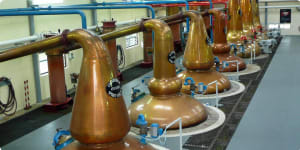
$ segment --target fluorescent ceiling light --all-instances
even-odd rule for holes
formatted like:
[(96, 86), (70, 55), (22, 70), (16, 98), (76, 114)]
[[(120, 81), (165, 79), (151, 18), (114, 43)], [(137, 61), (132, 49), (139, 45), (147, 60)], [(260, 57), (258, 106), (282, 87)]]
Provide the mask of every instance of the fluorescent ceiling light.
[(32, 1), (33, 5), (37, 5), (50, 4), (56, 4), (63, 3), (63, 0), (34, 0)]

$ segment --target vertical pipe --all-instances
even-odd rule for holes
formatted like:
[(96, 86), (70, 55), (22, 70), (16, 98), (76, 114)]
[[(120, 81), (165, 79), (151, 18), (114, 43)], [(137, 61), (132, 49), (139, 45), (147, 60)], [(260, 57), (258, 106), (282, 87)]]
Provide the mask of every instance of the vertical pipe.
[[(268, 27), (268, 10), (269, 9), (265, 8), (265, 29), (269, 28)], [(265, 6), (268, 6), (268, 2), (265, 2)]]
[[(35, 86), (35, 90), (37, 102), (38, 103), (42, 101), (41, 92), (40, 78), (39, 61), (39, 57), (37, 53), (33, 54), (32, 56), (34, 71)], [(28, 16), (29, 23), (29, 27), (30, 35), (34, 35), (35, 33), (35, 27), (34, 20), (34, 16)], [(28, 0), (27, 1), (27, 7), (31, 7), (32, 5), (32, 1)]]
[(61, 105), (63, 106), (67, 101), (65, 80), (64, 67), (64, 65), (63, 54), (55, 54), (47, 53), (48, 67), (49, 82), (50, 88), (50, 93), (51, 101), (50, 103), (46, 105), (45, 109), (52, 109), (49, 107), (55, 107), (55, 105)]
[[(97, 25), (98, 24), (97, 17), (97, 10), (95, 9), (91, 9), (92, 13), (91, 16), (92, 14), (92, 25)], [(91, 0), (92, 5), (94, 3), (96, 3), (96, 0)]]

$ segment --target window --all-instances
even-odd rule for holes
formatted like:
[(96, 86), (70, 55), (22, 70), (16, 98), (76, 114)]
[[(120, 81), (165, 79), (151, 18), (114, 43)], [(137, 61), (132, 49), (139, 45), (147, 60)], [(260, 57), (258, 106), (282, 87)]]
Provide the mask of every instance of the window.
[(290, 24), (280, 24), (280, 29), (290, 29)]
[(125, 37), (126, 39), (126, 49), (136, 46), (138, 46), (138, 34), (136, 33), (134, 34), (132, 34)]
[(279, 29), (279, 24), (269, 24), (269, 29)]
[[(40, 65), (39, 63), (40, 71), (40, 75), (44, 75), (48, 74), (48, 66), (47, 55), (45, 53), (41, 53), (40, 55), (39, 53), (39, 59)], [(64, 66), (66, 69), (67, 65), (67, 59), (66, 55), (63, 56), (64, 62)]]
[(290, 29), (291, 24), (287, 23), (284, 23), (280, 24), (269, 24), (269, 29)]

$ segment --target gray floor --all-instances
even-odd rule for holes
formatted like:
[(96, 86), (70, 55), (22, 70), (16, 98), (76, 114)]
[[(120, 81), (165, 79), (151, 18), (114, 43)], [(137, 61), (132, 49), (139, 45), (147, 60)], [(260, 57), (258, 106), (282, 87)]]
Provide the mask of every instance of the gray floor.
[(291, 37), (284, 37), (272, 61), (253, 98), (234, 135), (227, 149), (228, 150), (300, 150), (300, 108), (299, 110), (300, 102), (299, 96), (300, 90), (299, 86), (300, 82), (300, 71), (299, 67), (300, 59), (299, 60), (300, 52), (300, 37), (293, 36)]

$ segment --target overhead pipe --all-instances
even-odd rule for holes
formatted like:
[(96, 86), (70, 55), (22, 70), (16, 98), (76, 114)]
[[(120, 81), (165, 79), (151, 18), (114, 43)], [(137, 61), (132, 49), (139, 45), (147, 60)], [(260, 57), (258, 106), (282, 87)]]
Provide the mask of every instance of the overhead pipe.
[[(211, 3), (208, 1), (191, 1), (190, 3), (189, 1), (189, 6), (206, 6), (211, 5)], [(184, 4), (153, 4), (150, 6), (155, 7), (183, 7), (186, 5)], [(227, 8), (227, 2), (219, 1), (212, 1), (212, 6), (213, 6), (212, 8), (214, 8), (215, 3), (216, 4), (224, 4), (224, 8)]]
[(0, 47), (4, 47), (5, 46), (14, 44), (19, 43), (21, 43), (33, 41), (37, 40), (41, 38), (41, 36), (37, 35), (34, 35), (30, 36), (17, 39), (4, 41), (0, 41)]
[(23, 16), (40, 15), (61, 15), (72, 14), (76, 14), (80, 15), (81, 19), (82, 28), (85, 29), (87, 29), (86, 16), (82, 11), (78, 10), (52, 10), (50, 11), (14, 11), (16, 12), (12, 11), (6, 11), (1, 12), (0, 10), (0, 16)]
[(69, 6), (54, 6), (42, 7), (36, 6), (28, 8), (23, 8), (5, 9), (0, 9), (0, 13), (5, 12), (13, 12), (28, 11), (32, 11), (49, 10), (71, 10), (78, 9), (87, 10), (104, 9), (128, 9), (141, 8), (145, 8), (150, 10), (152, 14), (151, 17), (154, 18), (155, 18), (155, 13), (154, 9), (150, 6), (146, 5), (130, 6), (111, 6), (101, 7), (92, 5), (90, 6), (82, 6), (76, 5), (76, 6), (71, 5)]
[(260, 9), (264, 9), (275, 8), (300, 8), (300, 5), (283, 5), (281, 6), (259, 6)]
[[(74, 5), (70, 5), (70, 7), (75, 6), (96, 6), (100, 5), (104, 6), (111, 5), (144, 5), (161, 4), (171, 4), (184, 3), (187, 11), (188, 9), (189, 11), (189, 5), (187, 1), (183, 0), (175, 0), (171, 1), (148, 1), (132, 2), (104, 2), (100, 3), (84, 4)], [(189, 31), (189, 20), (187, 20), (187, 31)]]

